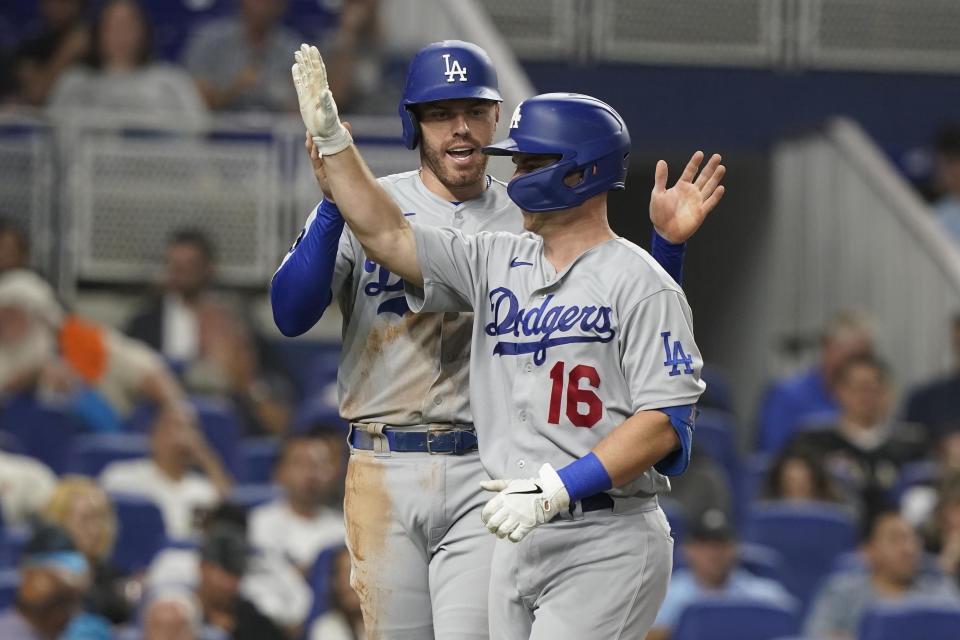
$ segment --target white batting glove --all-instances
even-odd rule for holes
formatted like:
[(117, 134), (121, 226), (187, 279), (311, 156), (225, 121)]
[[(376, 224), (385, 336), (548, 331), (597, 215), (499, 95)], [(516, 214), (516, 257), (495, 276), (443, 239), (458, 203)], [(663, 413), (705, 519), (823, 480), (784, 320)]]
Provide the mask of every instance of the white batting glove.
[(545, 464), (540, 468), (538, 477), (529, 479), (493, 480), (482, 482), (481, 487), (486, 490), (500, 492), (484, 506), (480, 517), (490, 531), (501, 538), (507, 537), (514, 542), (519, 542), (533, 529), (555, 517), (560, 511), (568, 509), (570, 501), (569, 495), (561, 479), (550, 464)]
[(338, 110), (328, 85), (326, 70), (318, 49), (314, 46), (303, 45), (294, 55), (296, 61), (291, 70), (298, 97), (300, 111), (304, 123), (311, 134), (321, 156), (339, 153), (348, 147), (352, 142), (352, 137), (339, 120)]

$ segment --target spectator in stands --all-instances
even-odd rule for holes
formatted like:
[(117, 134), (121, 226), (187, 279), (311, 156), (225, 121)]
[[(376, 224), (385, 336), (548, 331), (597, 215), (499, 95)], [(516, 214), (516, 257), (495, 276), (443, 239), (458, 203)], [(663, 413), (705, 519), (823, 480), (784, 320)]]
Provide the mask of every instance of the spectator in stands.
[[(296, 568), (284, 557), (268, 552), (259, 551), (249, 557), (249, 563), (240, 587), (241, 595), (254, 604), (259, 611), (270, 618), (293, 637), (298, 637), (300, 628), (308, 615), (312, 601), (310, 587)], [(175, 588), (195, 590), (200, 581), (200, 556), (196, 549), (182, 546), (163, 549), (154, 559), (148, 571), (146, 587), (148, 592), (157, 592)], [(242, 507), (229, 503), (221, 503), (204, 519), (203, 528), (204, 533), (225, 527), (246, 532), (247, 515)]]
[(956, 361), (954, 371), (940, 379), (930, 382), (915, 389), (910, 395), (906, 405), (905, 419), (910, 422), (920, 423), (928, 427), (933, 435), (941, 435), (944, 431), (960, 428), (960, 313), (953, 318), (952, 327), (952, 345)]
[(960, 604), (960, 593), (946, 576), (920, 572), (920, 546), (917, 534), (906, 520), (895, 511), (886, 511), (875, 514), (868, 522), (861, 549), (867, 563), (866, 571), (858, 569), (837, 574), (828, 579), (817, 594), (805, 625), (805, 633), (812, 637), (834, 640), (853, 640), (859, 621), (867, 609), (874, 604), (905, 601), (909, 599), (922, 598), (941, 603)]
[(143, 640), (199, 640), (212, 634), (204, 633), (199, 600), (190, 590), (169, 588), (150, 596), (144, 608), (143, 619)]
[(9, 640), (110, 640), (111, 630), (106, 620), (82, 610), (82, 599), (89, 580), (88, 568), (85, 559), (76, 551), (67, 533), (55, 526), (39, 527), (23, 549), (15, 607), (0, 615), (0, 639)]
[(214, 21), (199, 28), (188, 43), (184, 59), (185, 65), (193, 76), (200, 93), (210, 109), (290, 111), (297, 109), (297, 100), (290, 77), (291, 55), (304, 38), (282, 25), (281, 21), (287, 9), (288, 0), (239, 0), (239, 12), (237, 16)]
[(956, 242), (960, 244), (960, 123), (950, 123), (945, 125), (938, 131), (935, 142), (936, 152), (936, 178), (942, 193), (941, 198), (933, 205), (935, 214), (945, 230)]
[(340, 12), (338, 28), (329, 46), (325, 46), (325, 59), (329, 60), (328, 72), (329, 84), (341, 111), (351, 113), (387, 113), (386, 108), (392, 112), (399, 100), (399, 95), (392, 95), (383, 79), (382, 64), (382, 52), (383, 32), (379, 18), (380, 0), (346, 0)]
[(258, 548), (270, 550), (285, 556), (306, 575), (314, 563), (318, 554), (326, 548), (342, 545), (346, 539), (342, 512), (328, 505), (344, 481), (343, 446), (320, 433), (313, 432), (291, 437), (284, 445), (274, 471), (274, 481), (286, 491), (283, 497), (255, 508), (250, 514), (250, 540)]
[(56, 477), (46, 465), (28, 456), (17, 455), (0, 451), (0, 510), (2, 510), (2, 521), (7, 526), (15, 526), (24, 525), (41, 512), (53, 492), (57, 482)]
[(797, 447), (789, 447), (780, 454), (767, 473), (758, 498), (765, 500), (780, 500), (798, 502), (814, 501), (850, 504), (849, 499), (829, 474), (824, 466), (822, 459), (811, 452)]
[(686, 520), (693, 521), (709, 508), (714, 507), (726, 513), (732, 513), (734, 508), (732, 487), (727, 472), (702, 449), (694, 449), (688, 467), (682, 475), (671, 478), (671, 490), (668, 498), (679, 505)]
[(29, 243), (24, 231), (12, 223), (0, 218), (0, 274), (15, 269), (26, 269), (29, 265)]
[(828, 325), (821, 342), (820, 362), (812, 368), (792, 377), (774, 383), (766, 393), (758, 419), (758, 447), (761, 451), (776, 452), (782, 449), (799, 429), (813, 422), (825, 422), (836, 417), (838, 408), (831, 390), (840, 367), (851, 356), (871, 352), (873, 345), (873, 332), (867, 320), (859, 313), (842, 313), (835, 316)]
[(247, 542), (245, 532), (239, 528), (227, 526), (219, 526), (206, 533), (200, 548), (200, 577), (196, 592), (203, 610), (204, 619), (210, 624), (224, 631), (234, 640), (285, 640), (286, 636), (272, 621), (241, 595), (240, 585), (247, 568), (252, 551)]
[(19, 89), (19, 100), (31, 105), (44, 105), (51, 90), (64, 71), (88, 54), (90, 39), (89, 30), (83, 20), (87, 0), (40, 0), (39, 4), (44, 25), (41, 31), (25, 39), (15, 52), (13, 62)]
[(144, 344), (130, 339), (108, 327), (90, 322), (78, 315), (65, 313), (49, 285), (35, 273), (16, 268), (0, 275), (0, 393), (33, 392), (38, 401), (67, 406), (92, 429), (102, 431), (117, 431), (138, 401), (154, 402), (162, 412), (183, 412), (185, 404), (183, 392), (160, 358)]
[(778, 582), (755, 576), (737, 566), (737, 545), (736, 534), (728, 515), (718, 509), (708, 509), (699, 516), (688, 529), (683, 546), (683, 551), (689, 566), (674, 571), (665, 599), (646, 640), (666, 640), (670, 638), (684, 610), (699, 600), (719, 598), (751, 599), (792, 608), (797, 603)]
[(64, 529), (69, 535), (77, 550), (85, 557), (91, 573), (91, 583), (85, 594), (86, 610), (104, 617), (116, 625), (125, 622), (130, 618), (132, 603), (126, 596), (129, 580), (122, 570), (111, 562), (117, 524), (113, 507), (107, 495), (93, 480), (83, 476), (67, 476), (57, 486), (44, 511), (45, 518), (50, 522)]
[[(98, 482), (106, 491), (138, 494), (153, 500), (162, 512), (167, 535), (172, 539), (186, 539), (193, 533), (203, 512), (211, 508), (230, 491), (232, 481), (218, 457), (192, 419), (181, 413), (161, 412), (154, 421), (151, 431), (151, 458), (117, 461), (110, 464), (102, 471)], [(203, 475), (194, 471), (194, 466), (203, 470)]]
[(53, 88), (49, 104), (55, 108), (79, 108), (103, 111), (121, 111), (136, 117), (153, 116), (169, 119), (175, 123), (199, 127), (204, 123), (206, 109), (189, 75), (182, 69), (164, 63), (152, 63), (152, 36), (149, 22), (137, 0), (110, 0), (101, 7), (94, 23), (91, 49), (86, 65), (75, 67), (64, 73)]
[(939, 485), (938, 498), (935, 510), (923, 528), (925, 549), (929, 552), (937, 555), (939, 569), (952, 578), (960, 585), (960, 468), (947, 475)]
[(214, 247), (208, 237), (200, 231), (186, 229), (174, 232), (167, 246), (165, 271), (160, 295), (150, 300), (128, 325), (126, 333), (147, 343), (162, 353), (180, 373), (184, 384), (191, 392), (216, 395), (230, 399), (236, 406), (250, 434), (280, 434), (286, 431), (290, 417), (285, 398), (285, 382), (280, 376), (260, 369), (264, 351), (244, 314), (217, 299), (212, 289), (215, 257)]
[(929, 445), (926, 431), (922, 426), (891, 421), (890, 414), (892, 391), (888, 368), (883, 362), (871, 355), (861, 355), (850, 358), (840, 367), (835, 381), (834, 392), (840, 404), (841, 414), (837, 422), (824, 428), (803, 432), (796, 437), (791, 446), (808, 451), (824, 460), (828, 470), (856, 492), (868, 514), (887, 507), (888, 493), (897, 479), (900, 468), (906, 463), (921, 459), (926, 455)]
[(344, 546), (334, 558), (330, 580), (330, 609), (316, 619), (312, 625), (307, 640), (365, 640), (366, 636), (363, 620), (360, 601), (350, 584), (351, 561), (348, 550)]

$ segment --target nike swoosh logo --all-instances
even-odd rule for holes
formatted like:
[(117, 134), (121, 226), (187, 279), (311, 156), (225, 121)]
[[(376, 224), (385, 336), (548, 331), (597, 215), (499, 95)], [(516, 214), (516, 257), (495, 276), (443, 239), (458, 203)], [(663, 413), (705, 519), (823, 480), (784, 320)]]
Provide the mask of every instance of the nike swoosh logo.
[(534, 490), (522, 491), (515, 491), (511, 493), (513, 494), (539, 494), (543, 493), (543, 491), (541, 487), (537, 486)]
[(516, 257), (511, 260), (509, 267), (512, 268), (525, 265), (532, 266), (533, 263), (529, 262), (521, 261)]

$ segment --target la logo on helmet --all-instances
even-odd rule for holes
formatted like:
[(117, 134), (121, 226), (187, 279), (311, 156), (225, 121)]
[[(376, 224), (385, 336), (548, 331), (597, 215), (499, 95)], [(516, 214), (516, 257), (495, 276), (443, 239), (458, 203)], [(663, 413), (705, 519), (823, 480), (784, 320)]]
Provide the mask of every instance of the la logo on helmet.
[(510, 129), (518, 128), (521, 117), (521, 107), (522, 103), (516, 107), (512, 117), (510, 125)]
[(446, 54), (443, 54), (446, 69), (445, 74), (447, 78), (447, 82), (451, 83), (455, 81), (454, 76), (459, 75), (459, 82), (467, 82), (467, 68), (461, 66), (458, 60), (454, 60), (452, 66), (450, 60), (450, 53)]

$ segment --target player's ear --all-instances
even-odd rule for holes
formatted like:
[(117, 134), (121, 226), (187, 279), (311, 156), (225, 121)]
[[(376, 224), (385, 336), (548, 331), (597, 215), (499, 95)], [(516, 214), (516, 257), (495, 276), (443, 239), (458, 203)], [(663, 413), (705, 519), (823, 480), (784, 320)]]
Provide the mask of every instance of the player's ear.
[(500, 103), (495, 103), (495, 124), (499, 124), (500, 110)]

